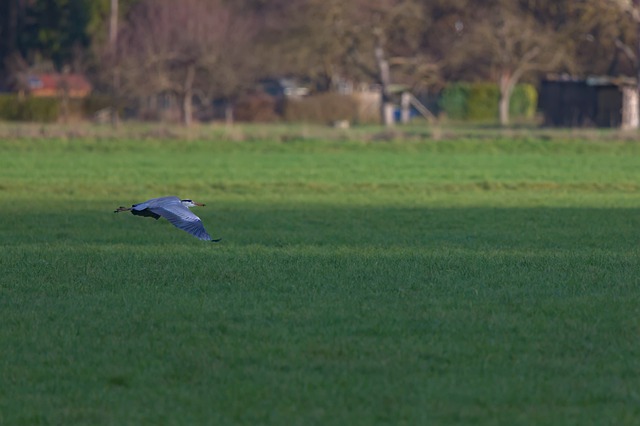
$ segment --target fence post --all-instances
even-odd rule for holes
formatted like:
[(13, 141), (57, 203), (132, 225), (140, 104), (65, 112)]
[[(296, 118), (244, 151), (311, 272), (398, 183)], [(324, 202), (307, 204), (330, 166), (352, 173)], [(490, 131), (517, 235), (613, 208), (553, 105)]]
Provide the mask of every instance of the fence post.
[(401, 97), (401, 124), (408, 124), (410, 120), (410, 114), (411, 94), (408, 92), (402, 92)]

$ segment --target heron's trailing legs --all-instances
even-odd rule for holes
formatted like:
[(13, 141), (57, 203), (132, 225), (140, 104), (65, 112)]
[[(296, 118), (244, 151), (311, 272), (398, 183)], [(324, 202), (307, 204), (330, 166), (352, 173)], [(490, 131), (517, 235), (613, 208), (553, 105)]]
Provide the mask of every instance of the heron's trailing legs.
[(133, 208), (129, 208), (121, 206), (114, 210), (114, 214), (115, 213), (126, 211), (131, 211), (132, 209)]

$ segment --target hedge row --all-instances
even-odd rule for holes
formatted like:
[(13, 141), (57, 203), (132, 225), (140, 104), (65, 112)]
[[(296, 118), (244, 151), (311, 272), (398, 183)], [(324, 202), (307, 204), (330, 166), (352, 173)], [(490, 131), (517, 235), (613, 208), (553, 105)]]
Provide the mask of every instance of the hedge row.
[[(37, 97), (27, 97), (20, 99), (16, 94), (0, 94), (0, 120), (15, 121), (54, 122), (58, 120), (63, 112), (59, 98)], [(74, 116), (85, 118), (90, 118), (98, 111), (109, 106), (109, 98), (102, 96), (90, 96), (83, 99), (69, 99), (67, 114)]]
[(330, 124), (337, 121), (346, 120), (353, 123), (358, 121), (358, 105), (356, 101), (353, 97), (336, 93), (324, 93), (300, 99), (289, 99), (285, 104), (283, 115), (284, 120), (290, 122), (302, 122), (324, 124)]
[[(372, 104), (369, 109), (373, 108), (373, 117), (364, 118), (362, 112), (362, 103), (352, 96), (348, 96), (332, 93), (328, 93), (295, 100), (289, 100), (285, 105), (283, 117), (285, 121), (294, 122), (309, 122), (325, 124), (340, 120), (347, 120), (352, 123), (377, 122), (377, 107)], [(498, 119), (499, 90), (496, 84), (489, 83), (455, 83), (448, 86), (441, 94), (439, 105), (442, 111), (450, 118), (458, 120), (477, 121), (494, 121)], [(520, 84), (515, 87), (510, 102), (510, 115), (514, 118), (532, 119), (535, 115), (537, 104), (537, 92), (534, 86), (527, 84)]]
[[(238, 102), (236, 110), (237, 118), (242, 121), (277, 121), (281, 118), (290, 122), (308, 122), (326, 124), (341, 120), (347, 120), (352, 123), (363, 123), (373, 120), (363, 114), (363, 106), (368, 104), (351, 96), (347, 96), (334, 93), (327, 93), (296, 100), (288, 100), (279, 105), (274, 99), (264, 96), (252, 96)], [(445, 88), (441, 95), (440, 108), (450, 119), (474, 121), (495, 121), (498, 115), (499, 90), (495, 84), (487, 83), (454, 83)], [(56, 122), (64, 112), (59, 99), (29, 97), (22, 99), (13, 94), (1, 94), (0, 99), (0, 120), (21, 121)], [(515, 118), (534, 118), (537, 100), (537, 90), (529, 84), (522, 84), (515, 87), (510, 104), (510, 115)], [(84, 99), (70, 99), (66, 112), (70, 117), (91, 118), (96, 112), (109, 106), (109, 98), (104, 96), (91, 96)], [(373, 108), (374, 121), (377, 116), (377, 108), (372, 104), (369, 109)]]
[(240, 98), (235, 105), (235, 117), (238, 121), (255, 122), (275, 122), (310, 123), (326, 125), (345, 120), (351, 123), (364, 123), (377, 120), (377, 113), (373, 120), (363, 111), (362, 104), (355, 96), (332, 93), (324, 93), (302, 98), (279, 99), (266, 94), (254, 93)]
[(15, 95), (0, 95), (0, 119), (12, 121), (27, 121), (52, 122), (57, 120), (59, 111), (58, 100), (51, 98), (28, 98), (20, 99)]
[[(490, 121), (498, 119), (499, 89), (494, 83), (455, 83), (445, 87), (440, 100), (440, 108), (450, 118), (459, 120), (478, 121)], [(517, 118), (534, 118), (537, 104), (537, 92), (534, 86), (527, 84), (520, 84), (515, 87), (510, 102), (510, 116)]]

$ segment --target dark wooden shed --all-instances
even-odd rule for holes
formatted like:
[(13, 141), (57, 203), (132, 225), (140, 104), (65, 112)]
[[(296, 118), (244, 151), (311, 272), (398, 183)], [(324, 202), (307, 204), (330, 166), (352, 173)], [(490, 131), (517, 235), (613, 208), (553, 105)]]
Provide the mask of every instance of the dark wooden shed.
[(624, 127), (633, 119), (634, 113), (637, 121), (638, 97), (635, 80), (630, 78), (597, 77), (579, 78), (564, 76), (548, 76), (541, 83), (539, 95), (539, 108), (543, 113), (545, 125), (557, 127)]

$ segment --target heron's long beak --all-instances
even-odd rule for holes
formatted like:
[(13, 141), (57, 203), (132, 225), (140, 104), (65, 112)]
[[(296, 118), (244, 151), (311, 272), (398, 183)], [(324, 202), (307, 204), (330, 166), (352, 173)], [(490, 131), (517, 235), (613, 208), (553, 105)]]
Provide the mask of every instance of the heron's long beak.
[(204, 204), (195, 202), (193, 203), (197, 206), (204, 206), (207, 204)]

